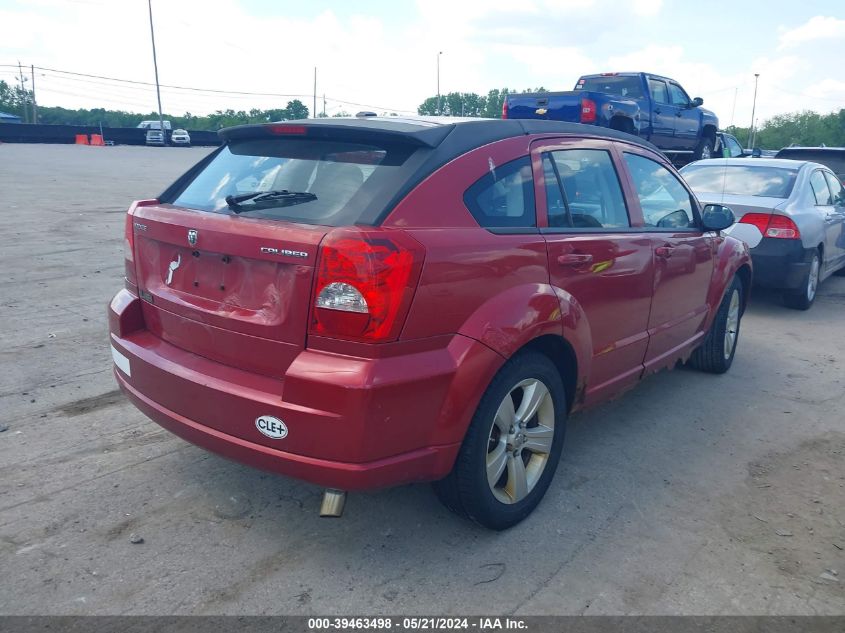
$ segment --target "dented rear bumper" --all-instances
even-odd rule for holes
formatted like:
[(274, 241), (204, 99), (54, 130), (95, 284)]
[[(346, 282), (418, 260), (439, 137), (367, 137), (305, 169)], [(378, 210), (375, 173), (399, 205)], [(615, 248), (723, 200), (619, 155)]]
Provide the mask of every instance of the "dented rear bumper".
[[(109, 315), (116, 380), (138, 409), (163, 427), (194, 444), (244, 464), (326, 486), (349, 490), (377, 488), (444, 477), (450, 470), (480, 393), (479, 387), (499, 366), (503, 359), (481, 343), (459, 335), (446, 337), (410, 354), (368, 358), (304, 349), (280, 378), (258, 374), (216, 362), (167, 343), (144, 328), (139, 298), (125, 289), (110, 302)], [(288, 431), (284, 438), (274, 439), (261, 433), (255, 422), (262, 416), (272, 416), (284, 422)]]

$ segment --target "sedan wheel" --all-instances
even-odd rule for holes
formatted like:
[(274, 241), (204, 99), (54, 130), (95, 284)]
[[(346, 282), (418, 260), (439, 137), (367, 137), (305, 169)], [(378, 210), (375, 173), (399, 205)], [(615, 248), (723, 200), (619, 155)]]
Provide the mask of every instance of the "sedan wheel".
[(821, 260), (819, 251), (814, 251), (808, 271), (801, 288), (798, 291), (785, 293), (783, 297), (785, 305), (790, 308), (800, 310), (806, 310), (810, 308), (814, 302), (816, 296), (820, 278)]

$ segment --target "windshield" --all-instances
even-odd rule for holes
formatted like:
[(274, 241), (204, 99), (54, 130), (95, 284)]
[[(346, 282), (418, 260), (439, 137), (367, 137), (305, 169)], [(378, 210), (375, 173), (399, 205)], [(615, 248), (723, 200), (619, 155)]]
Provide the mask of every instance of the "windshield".
[(614, 95), (619, 95), (629, 98), (643, 98), (641, 79), (637, 76), (599, 76), (597, 77), (588, 77), (580, 79), (575, 89), (597, 92)]
[(797, 174), (797, 169), (774, 167), (735, 165), (690, 165), (681, 169), (681, 174), (696, 193), (711, 193), (750, 196), (788, 198), (792, 191)]
[[(175, 206), (226, 214), (250, 208), (250, 216), (332, 226), (355, 224), (376, 195), (392, 184), (396, 188), (396, 173), (410, 153), (407, 147), (378, 147), (373, 145), (325, 140), (283, 139), (250, 139), (231, 142), (189, 183), (173, 202)], [(242, 202), (252, 199), (261, 204), (243, 203), (241, 207), (229, 203), (233, 200)], [(291, 204), (292, 192), (296, 192), (296, 204)]]

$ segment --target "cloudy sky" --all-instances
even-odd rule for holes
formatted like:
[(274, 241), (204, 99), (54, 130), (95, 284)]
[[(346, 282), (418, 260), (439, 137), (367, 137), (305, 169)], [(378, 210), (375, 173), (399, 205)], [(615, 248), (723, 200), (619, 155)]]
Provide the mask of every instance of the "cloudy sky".
[[(845, 107), (845, 2), (841, 0), (710, 0), (706, 3), (679, 0), (364, 0), (331, 2), (324, 0), (153, 0), (160, 82), (165, 85), (206, 90), (162, 89), (164, 112), (204, 114), (215, 110), (281, 107), (296, 94), (311, 108), (314, 66), (318, 67), (318, 111), (325, 93), (327, 113), (362, 110), (412, 112), (427, 97), (437, 93), (437, 54), (440, 50), (440, 91), (486, 92), (493, 87), (571, 89), (579, 75), (592, 72), (642, 70), (672, 76), (717, 113), (722, 124), (749, 125), (755, 73), (760, 73), (757, 113), (760, 121), (779, 113), (807, 109), (825, 112)], [(64, 71), (144, 82), (154, 81), (146, 0), (0, 0), (0, 80), (16, 81), (18, 63), (36, 66), (36, 91), (39, 104), (72, 107), (102, 107), (143, 112), (155, 110), (155, 91), (149, 86), (60, 73)], [(215, 91), (265, 94), (228, 94)]]

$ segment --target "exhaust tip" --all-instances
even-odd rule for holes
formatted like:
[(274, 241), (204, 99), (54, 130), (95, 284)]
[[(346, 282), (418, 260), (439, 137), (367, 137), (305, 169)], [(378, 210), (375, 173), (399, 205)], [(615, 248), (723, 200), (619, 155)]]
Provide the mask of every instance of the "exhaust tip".
[(320, 511), (320, 517), (338, 518), (342, 516), (347, 495), (346, 491), (335, 489), (325, 489), (323, 496)]

